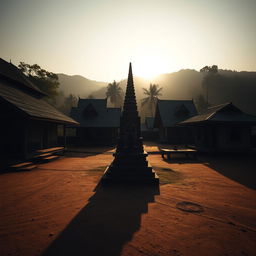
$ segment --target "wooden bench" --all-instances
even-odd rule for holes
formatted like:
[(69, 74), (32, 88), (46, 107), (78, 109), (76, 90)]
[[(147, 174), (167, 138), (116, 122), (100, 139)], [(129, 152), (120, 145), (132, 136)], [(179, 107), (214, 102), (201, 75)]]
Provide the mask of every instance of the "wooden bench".
[(197, 158), (197, 150), (188, 148), (184, 149), (161, 149), (161, 154), (163, 159), (164, 159), (164, 155), (166, 155), (168, 160), (172, 159), (171, 158), (171, 155), (184, 154), (186, 158), (189, 158), (190, 156), (195, 159)]

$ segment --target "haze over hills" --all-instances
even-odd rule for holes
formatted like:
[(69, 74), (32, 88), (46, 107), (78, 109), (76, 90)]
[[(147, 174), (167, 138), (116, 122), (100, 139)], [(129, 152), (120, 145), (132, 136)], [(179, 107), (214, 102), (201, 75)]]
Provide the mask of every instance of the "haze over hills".
[(107, 86), (107, 82), (100, 82), (92, 80), (90, 80), (82, 76), (78, 75), (72, 75), (72, 76), (64, 74), (57, 74), (60, 82), (59, 89), (61, 91), (66, 95), (72, 94), (76, 96), (80, 96), (82, 98), (86, 97), (97, 90)]
[[(134, 76), (134, 81), (136, 92), (137, 98), (144, 98), (142, 88), (147, 88), (150, 83), (156, 83), (168, 91), (168, 95), (166, 95), (166, 91), (164, 97), (175, 99), (183, 98), (187, 98), (191, 99), (191, 95), (197, 95), (196, 89), (201, 85), (202, 77), (201, 73), (194, 70), (180, 70), (182, 71), (167, 74), (163, 74), (152, 80), (151, 81), (140, 77)], [(91, 94), (96, 98), (104, 98), (106, 94), (106, 88), (108, 84), (107, 82), (102, 82), (91, 80), (79, 75), (70, 76), (65, 74), (58, 74), (60, 84), (59, 89), (61, 91), (66, 95), (72, 94), (76, 96), (80, 96), (81, 98), (86, 97)], [(127, 84), (127, 79), (122, 79), (124, 80), (118, 81), (120, 85), (125, 92), (126, 82)]]
[[(221, 104), (227, 102), (232, 102), (242, 109), (245, 112), (256, 115), (256, 72), (239, 72), (228, 70), (219, 70), (218, 75), (211, 79), (209, 86), (208, 84), (209, 98), (209, 104), (214, 105)], [(202, 85), (204, 74), (195, 70), (185, 69), (177, 72), (162, 74), (151, 81), (135, 76), (134, 79), (138, 107), (140, 107), (141, 99), (144, 97), (142, 88), (148, 88), (150, 83), (154, 83), (159, 84), (160, 87), (163, 87), (161, 99), (194, 99), (196, 102), (200, 94), (204, 96), (206, 95), (206, 88)], [(60, 83), (59, 90), (64, 92), (65, 95), (73, 94), (82, 98), (87, 98), (90, 94), (95, 98), (105, 98), (106, 94), (107, 82), (101, 82), (90, 80), (81, 76), (70, 76), (63, 74), (58, 74)], [(125, 79), (120, 81), (120, 85), (124, 92), (126, 86), (127, 80)]]

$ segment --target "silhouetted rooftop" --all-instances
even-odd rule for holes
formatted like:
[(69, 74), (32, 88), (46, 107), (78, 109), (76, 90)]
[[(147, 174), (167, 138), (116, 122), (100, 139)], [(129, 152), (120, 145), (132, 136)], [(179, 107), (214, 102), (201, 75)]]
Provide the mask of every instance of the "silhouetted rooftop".
[(45, 120), (54, 122), (59, 123), (64, 123), (76, 125), (79, 124), (71, 118), (63, 114), (41, 98), (31, 96), (31, 95), (24, 92), (23, 91), (4, 83), (3, 81), (0, 81), (0, 98), (1, 98), (13, 105), (19, 110), (29, 117), (35, 119)]
[(45, 93), (44, 93), (31, 82), (29, 80), (16, 66), (11, 63), (6, 62), (6, 61), (1, 58), (0, 59), (0, 76), (2, 76), (17, 83), (20, 87), (24, 89), (28, 89), (33, 92), (39, 94), (43, 96), (45, 96)]
[(73, 118), (78, 122), (79, 122), (81, 127), (119, 127), (120, 123), (121, 108), (107, 108), (107, 99), (79, 99), (78, 106), (71, 109), (71, 117)]
[(49, 121), (59, 123), (73, 124), (74, 125), (78, 124), (77, 122), (67, 116), (63, 114), (41, 98), (46, 95), (42, 92), (24, 75), (22, 73), (17, 67), (12, 64), (7, 62), (0, 58), (0, 98), (9, 103), (13, 105), (16, 109), (30, 118)]
[(157, 103), (157, 108), (155, 120), (155, 125), (161, 120), (163, 126), (166, 127), (170, 127), (174, 126), (178, 123), (188, 118), (197, 114), (197, 111), (194, 104), (193, 100), (158, 100)]
[(245, 113), (241, 111), (241, 110), (231, 103), (225, 103), (220, 105), (219, 105), (208, 108), (204, 113), (195, 116), (187, 119), (187, 120), (180, 122), (181, 125), (197, 123), (202, 122), (249, 122), (256, 123), (256, 116), (253, 116)]

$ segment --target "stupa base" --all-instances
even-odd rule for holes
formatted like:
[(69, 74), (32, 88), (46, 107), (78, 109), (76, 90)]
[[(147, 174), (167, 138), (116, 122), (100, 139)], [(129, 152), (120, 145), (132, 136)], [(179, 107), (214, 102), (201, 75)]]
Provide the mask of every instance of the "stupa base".
[(106, 168), (106, 169), (101, 179), (101, 183), (102, 185), (111, 184), (119, 184), (123, 183), (128, 184), (142, 184), (159, 185), (159, 178), (155, 171), (152, 168), (148, 167), (146, 169), (142, 167), (142, 171), (138, 171), (138, 167), (136, 167), (136, 171), (129, 171), (120, 169), (120, 170), (113, 169), (112, 165), (111, 165)]

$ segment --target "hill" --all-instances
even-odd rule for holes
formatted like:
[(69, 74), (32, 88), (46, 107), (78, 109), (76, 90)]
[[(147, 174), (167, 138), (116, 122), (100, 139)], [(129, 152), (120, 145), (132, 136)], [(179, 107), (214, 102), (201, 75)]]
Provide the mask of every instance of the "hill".
[(64, 74), (57, 74), (59, 78), (60, 85), (59, 86), (59, 90), (63, 92), (65, 96), (66, 95), (73, 94), (73, 95), (82, 97), (86, 97), (92, 93), (102, 88), (107, 86), (107, 83), (103, 82), (93, 81), (95, 80), (90, 80), (82, 76), (78, 75), (74, 75), (72, 76)]

